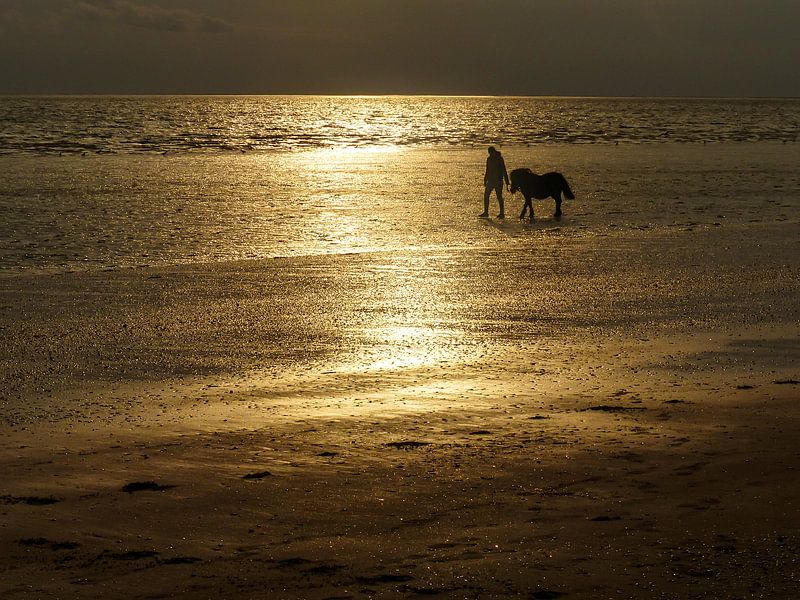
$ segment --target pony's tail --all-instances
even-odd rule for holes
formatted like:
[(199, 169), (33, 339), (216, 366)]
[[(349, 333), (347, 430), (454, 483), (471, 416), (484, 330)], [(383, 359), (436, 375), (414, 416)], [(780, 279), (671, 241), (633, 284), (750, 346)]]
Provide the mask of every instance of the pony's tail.
[(565, 197), (570, 200), (574, 200), (575, 197), (567, 181), (559, 172), (559, 176), (562, 184)]

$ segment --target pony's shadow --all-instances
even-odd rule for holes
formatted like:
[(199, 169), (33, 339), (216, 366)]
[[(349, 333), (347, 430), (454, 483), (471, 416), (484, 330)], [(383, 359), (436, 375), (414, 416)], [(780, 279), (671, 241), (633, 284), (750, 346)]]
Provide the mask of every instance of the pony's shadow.
[(555, 231), (563, 228), (569, 224), (568, 219), (561, 217), (560, 219), (550, 218), (543, 218), (532, 221), (525, 219), (520, 220), (515, 218), (505, 219), (484, 219), (485, 226), (493, 228), (509, 236), (517, 236), (537, 232), (550, 230)]

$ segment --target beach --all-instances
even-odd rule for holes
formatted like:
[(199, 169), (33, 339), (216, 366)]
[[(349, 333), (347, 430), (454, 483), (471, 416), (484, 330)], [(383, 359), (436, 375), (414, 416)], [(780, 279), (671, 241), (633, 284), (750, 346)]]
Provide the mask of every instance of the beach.
[[(74, 240), (34, 235), (20, 218), (18, 239), (3, 246), (10, 266), (0, 274), (1, 372), (0, 597), (5, 598), (772, 598), (791, 597), (798, 584), (798, 382), (800, 375), (800, 189), (792, 143), (514, 147), (503, 150), (508, 164), (564, 171), (577, 197), (556, 222), (551, 202), (536, 202), (536, 222), (519, 222), (520, 195), (508, 196), (507, 219), (480, 220), (482, 152), (466, 149), (184, 157), (49, 157), (45, 190), (68, 197), (70, 177), (97, 202), (127, 185), (166, 179), (173, 199), (194, 184), (207, 203), (188, 198), (152, 236), (120, 241), (121, 231), (144, 231), (162, 193), (143, 191), (143, 217), (107, 203), (111, 225), (90, 239), (92, 257)], [(243, 217), (235, 202), (264, 196), (260, 223)], [(9, 158), (7, 180), (22, 180), (33, 158)], [(48, 221), (45, 192), (33, 220)], [(261, 164), (263, 178), (244, 178)], [(293, 202), (267, 202), (284, 194)]]

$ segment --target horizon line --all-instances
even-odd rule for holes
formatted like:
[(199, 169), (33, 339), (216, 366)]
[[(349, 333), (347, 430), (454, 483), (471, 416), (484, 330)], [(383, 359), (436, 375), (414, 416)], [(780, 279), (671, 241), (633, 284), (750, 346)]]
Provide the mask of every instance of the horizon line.
[(683, 95), (679, 94), (661, 95), (613, 95), (591, 94), (482, 94), (384, 93), (367, 94), (355, 93), (237, 93), (167, 92), (43, 92), (39, 93), (23, 92), (0, 92), (0, 97), (93, 97), (97, 98), (110, 97), (290, 97), (347, 98), (529, 98), (552, 99), (732, 99), (760, 99), (791, 100), (800, 99), (800, 96), (750, 95)]

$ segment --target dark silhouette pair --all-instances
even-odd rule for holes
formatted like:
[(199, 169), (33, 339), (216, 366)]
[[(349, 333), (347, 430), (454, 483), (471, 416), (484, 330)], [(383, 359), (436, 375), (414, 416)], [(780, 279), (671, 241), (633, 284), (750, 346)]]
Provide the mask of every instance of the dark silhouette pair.
[(522, 192), (525, 201), (519, 218), (524, 219), (527, 211), (530, 221), (534, 220), (533, 199), (544, 199), (552, 196), (556, 203), (555, 218), (560, 219), (561, 214), (562, 192), (567, 199), (575, 199), (568, 183), (561, 173), (551, 172), (539, 176), (526, 167), (513, 170), (509, 179), (504, 160), (500, 152), (493, 147), (489, 147), (484, 178), (484, 210), (479, 216), (483, 218), (489, 217), (489, 203), (491, 192), (494, 191), (498, 199), (499, 209), (498, 218), (505, 218), (503, 191), (503, 182), (512, 194), (518, 190)]

